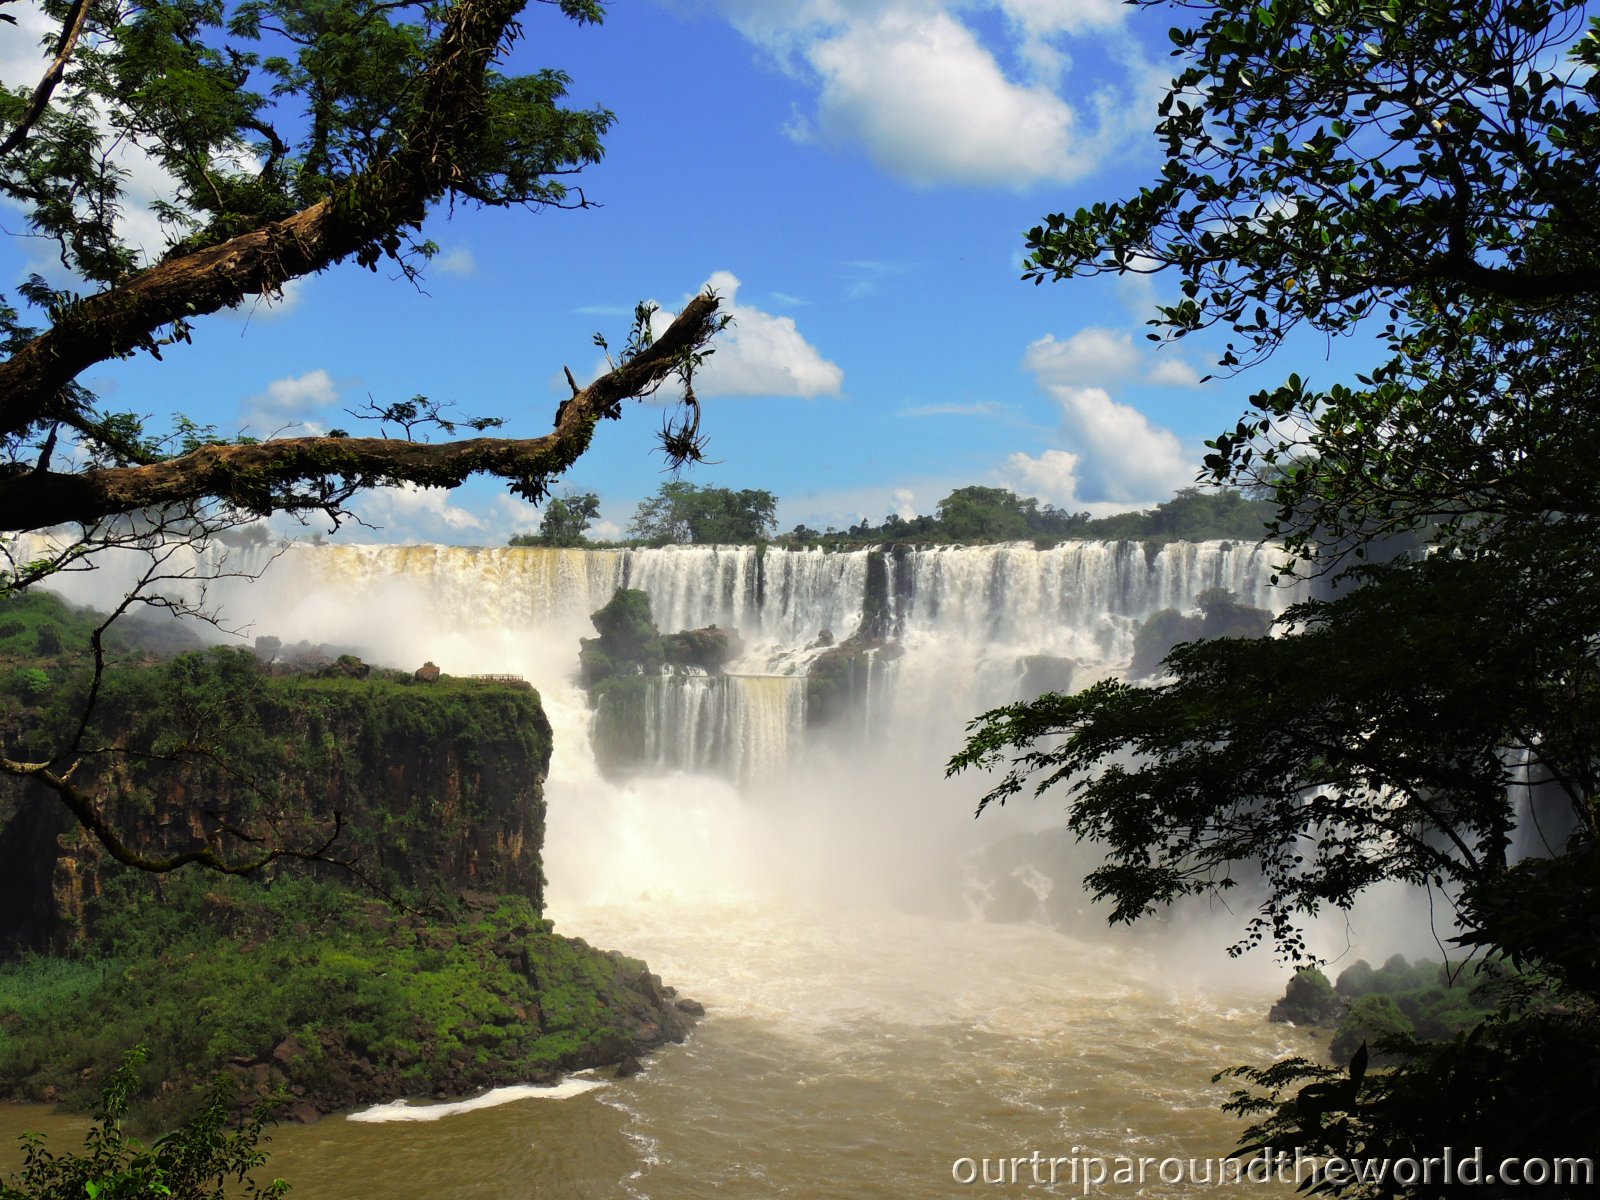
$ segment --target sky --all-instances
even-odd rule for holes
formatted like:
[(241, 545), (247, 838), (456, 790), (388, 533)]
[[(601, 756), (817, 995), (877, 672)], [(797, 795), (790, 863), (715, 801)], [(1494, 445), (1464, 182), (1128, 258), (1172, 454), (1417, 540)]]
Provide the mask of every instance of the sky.
[[(1155, 108), (1170, 73), (1167, 11), (1087, 0), (612, 0), (603, 26), (578, 27), (550, 4), (531, 3), (507, 71), (557, 67), (572, 76), (571, 102), (615, 111), (604, 160), (577, 180), (595, 206), (584, 210), (435, 211), (423, 231), (442, 248), (419, 285), (348, 263), (290, 285), (283, 298), (200, 320), (191, 346), (91, 369), (83, 378), (113, 408), (166, 417), (172, 413), (258, 436), (363, 428), (345, 410), (422, 394), (471, 414), (505, 416), (511, 437), (546, 433), (565, 388), (563, 366), (588, 379), (602, 367), (593, 334), (622, 344), (635, 303), (651, 299), (669, 313), (710, 285), (736, 320), (698, 379), (709, 462), (682, 474), (694, 484), (775, 492), (781, 530), (803, 523), (817, 529), (927, 511), (961, 485), (1003, 486), (1077, 512), (1147, 508), (1194, 481), (1204, 439), (1234, 425), (1249, 394), (1295, 369), (1317, 381), (1348, 375), (1335, 348), (1290, 349), (1246, 376), (1202, 383), (1216, 346), (1147, 342), (1145, 323), (1171, 287), (1161, 276), (1032, 284), (1020, 279), (1026, 230), (1051, 213), (1124, 196), (1153, 179), (1159, 165)], [(359, 511), (378, 529), (343, 533), (370, 540), (496, 545), (538, 524), (539, 512), (486, 479), (455, 490), (392, 489), (363, 498)], [(638, 502), (670, 478), (654, 442), (666, 410), (648, 402), (600, 428), (593, 447), (555, 488), (600, 495), (600, 536), (622, 536)], [(53, 268), (15, 209), (1, 209), (0, 278)], [(8, 86), (37, 80), (36, 56), (7, 32), (0, 73)]]

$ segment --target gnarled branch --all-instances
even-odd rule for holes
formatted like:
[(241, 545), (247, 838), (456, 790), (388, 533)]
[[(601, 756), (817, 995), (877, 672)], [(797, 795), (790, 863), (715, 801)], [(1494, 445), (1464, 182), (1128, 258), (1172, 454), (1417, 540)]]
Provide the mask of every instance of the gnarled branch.
[(420, 223), (429, 204), (464, 178), (456, 160), (462, 129), (472, 127), (481, 116), (487, 93), (486, 74), (525, 0), (455, 0), (421, 79), (421, 100), (396, 149), (305, 210), (216, 244), (158, 262), (121, 284), (65, 307), (52, 327), (18, 349), (0, 368), (0, 435), (21, 434), (45, 417), (61, 415), (63, 387), (93, 364), (133, 352), (165, 325), (213, 312), (279, 289), (287, 281), (324, 269), (403, 226)]
[(23, 531), (203, 498), (215, 499), (258, 514), (321, 506), (289, 491), (297, 484), (337, 477), (350, 486), (382, 486), (408, 482), (426, 486), (456, 486), (473, 474), (490, 474), (509, 480), (514, 490), (531, 498), (542, 497), (549, 481), (568, 467), (587, 449), (597, 420), (616, 415), (621, 401), (650, 392), (676, 370), (688, 354), (708, 340), (717, 329), (718, 298), (705, 293), (695, 298), (651, 346), (594, 380), (561, 406), (553, 432), (531, 439), (480, 437), (431, 444), (384, 438), (302, 437), (244, 445), (207, 445), (179, 457), (151, 464), (71, 473), (39, 470), (0, 479), (0, 530)]

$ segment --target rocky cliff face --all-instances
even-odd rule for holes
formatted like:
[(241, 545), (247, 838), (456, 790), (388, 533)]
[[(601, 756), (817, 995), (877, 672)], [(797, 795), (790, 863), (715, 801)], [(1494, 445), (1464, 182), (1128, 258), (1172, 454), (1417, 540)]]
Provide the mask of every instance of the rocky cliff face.
[[(559, 1071), (621, 1063), (684, 1036), (701, 1010), (635, 961), (556, 934), (543, 913), (544, 786), (552, 735), (535, 690), (518, 682), (413, 677), (342, 659), (313, 675), (274, 676), (249, 652), (214, 651), (108, 672), (85, 745), (120, 748), (85, 756), (73, 777), (135, 852), (155, 858), (206, 846), (237, 861), (273, 846), (312, 850), (356, 868), (360, 885), (336, 862), (283, 859), (245, 880), (193, 869), (162, 876), (123, 868), (38, 786), (0, 791), (0, 949), (71, 950), (70, 958), (26, 957), (9, 965), (11, 993), (25, 999), (0, 1025), (0, 1095), (92, 1104), (96, 1073), (140, 1041), (152, 1048), (143, 1076), (147, 1120), (174, 1121), (191, 1085), (227, 1072), (243, 1082), (242, 1098), (287, 1089), (295, 1118), (400, 1095), (460, 1094), (491, 1085), (550, 1080)], [(69, 744), (82, 697), (63, 684), (52, 698), (4, 713), (8, 743), (39, 756)]]
[[(350, 863), (377, 885), (427, 898), (467, 890), (524, 896), (543, 909), (544, 788), (552, 737), (536, 691), (497, 683), (446, 678), (431, 683), (387, 676), (271, 677), (245, 652), (223, 651), (111, 674), (96, 710), (95, 744), (128, 747), (137, 753), (93, 756), (73, 778), (90, 792), (106, 819), (140, 852), (156, 858), (206, 846), (232, 858), (248, 858), (266, 844), (316, 849), (335, 836), (325, 856)], [(39, 949), (82, 935), (87, 905), (120, 867), (39, 787), (11, 794), (15, 815), (0, 832), (0, 895), (13, 941)], [(55, 740), (48, 712), (32, 737), (43, 748)], [(317, 865), (310, 873), (330, 876), (340, 869)]]

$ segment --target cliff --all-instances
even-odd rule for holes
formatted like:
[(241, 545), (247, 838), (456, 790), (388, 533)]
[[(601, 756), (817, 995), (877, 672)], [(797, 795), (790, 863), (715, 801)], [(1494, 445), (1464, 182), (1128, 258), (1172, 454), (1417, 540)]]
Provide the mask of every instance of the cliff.
[[(555, 1071), (618, 1063), (685, 1035), (700, 1007), (679, 999), (640, 963), (556, 934), (543, 916), (542, 846), (551, 733), (535, 690), (502, 682), (414, 678), (344, 658), (315, 674), (275, 675), (250, 652), (221, 649), (108, 670), (85, 745), (119, 749), (86, 755), (73, 777), (138, 852), (158, 856), (205, 845), (240, 859), (268, 844), (316, 849), (338, 830), (326, 856), (354, 866), (280, 860), (248, 880), (191, 869), (159, 876), (121, 868), (39, 787), (0, 787), (0, 946), (12, 957), (0, 960), (0, 1095), (92, 1104), (98, 1074), (137, 1041), (149, 1044), (144, 1114), (155, 1121), (181, 1117), (193, 1085), (224, 1071), (241, 1079), (244, 1097), (286, 1090), (297, 1118), (405, 1094), (461, 1094), (483, 1086), (553, 1079)], [(9, 749), (35, 754), (68, 744), (85, 682), (66, 652), (11, 668), (33, 691), (0, 695), (0, 720)]]
[[(167, 855), (206, 845), (235, 858), (255, 853), (250, 837), (312, 849), (340, 830), (327, 856), (352, 862), (374, 884), (425, 899), (466, 889), (522, 895), (542, 910), (543, 785), (551, 749), (551, 731), (535, 691), (475, 680), (416, 681), (396, 673), (273, 677), (248, 651), (219, 649), (154, 666), (110, 670), (96, 705), (90, 745), (126, 747), (137, 753), (91, 756), (75, 776), (110, 823), (146, 855)], [(11, 794), (16, 813), (0, 833), (0, 895), (11, 940), (35, 949), (62, 948), (84, 930), (85, 908), (120, 869), (42, 787)], [(35, 717), (23, 743), (39, 754), (64, 744), (82, 692), (64, 686)]]

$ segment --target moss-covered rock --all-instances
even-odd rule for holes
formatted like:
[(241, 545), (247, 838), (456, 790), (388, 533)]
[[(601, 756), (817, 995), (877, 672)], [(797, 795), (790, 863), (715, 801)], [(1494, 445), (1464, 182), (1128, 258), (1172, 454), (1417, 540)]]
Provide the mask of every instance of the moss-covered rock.
[(144, 875), (121, 876), (90, 908), (84, 957), (70, 961), (31, 958), (0, 967), (0, 1004), (10, 1015), (0, 1030), (0, 1094), (88, 1106), (97, 1094), (97, 1073), (137, 1042), (152, 1047), (142, 1073), (145, 1117), (160, 1124), (182, 1116), (197, 1086), (222, 1071), (238, 1077), (242, 1100), (281, 1089), (318, 1113), (409, 1095), (461, 1095), (502, 1084), (553, 1081), (557, 1072), (618, 1062), (685, 1036), (694, 1018), (642, 963), (556, 934), (525, 897), (475, 895), (443, 912), (406, 912), (337, 884), (298, 879), (271, 885), (187, 873), (161, 882)]
[(1502, 965), (1476, 963), (1456, 964), (1427, 961), (1411, 962), (1397, 953), (1375, 969), (1365, 960), (1358, 960), (1341, 972), (1332, 986), (1319, 970), (1298, 971), (1287, 987), (1284, 997), (1274, 1005), (1268, 1019), (1335, 1028), (1329, 1054), (1335, 1062), (1346, 1062), (1364, 1040), (1381, 1062), (1379, 1042), (1386, 1037), (1413, 1037), (1426, 1041), (1447, 1040), (1481, 1023), (1497, 1010), (1483, 991), (1500, 980), (1508, 970)]
[(1382, 1043), (1387, 1039), (1408, 1037), (1416, 1033), (1415, 1027), (1390, 996), (1378, 994), (1358, 998), (1342, 1018), (1332, 1040), (1330, 1051), (1335, 1062), (1348, 1062), (1362, 1045), (1366, 1044), (1373, 1061), (1381, 1063), (1385, 1058)]
[(661, 638), (663, 658), (669, 664), (702, 670), (709, 674), (721, 674), (728, 663), (739, 657), (743, 652), (743, 642), (736, 631), (712, 626), (665, 635)]
[(713, 626), (661, 635), (654, 626), (648, 594), (638, 589), (618, 588), (609, 602), (590, 616), (600, 637), (580, 640), (580, 673), (596, 715), (591, 740), (598, 765), (609, 774), (622, 774), (646, 764), (655, 688), (662, 685), (661, 675), (677, 671), (721, 675), (726, 665), (744, 652), (738, 632)]
[(1325, 975), (1314, 967), (1297, 971), (1287, 986), (1285, 994), (1272, 1008), (1269, 1014), (1270, 1021), (1293, 1023), (1300, 1026), (1328, 1025), (1337, 1021), (1344, 1006), (1342, 1001)]
[(806, 678), (806, 720), (809, 728), (839, 728), (857, 724), (873, 672), (904, 654), (900, 643), (856, 635), (827, 649), (811, 661)]

